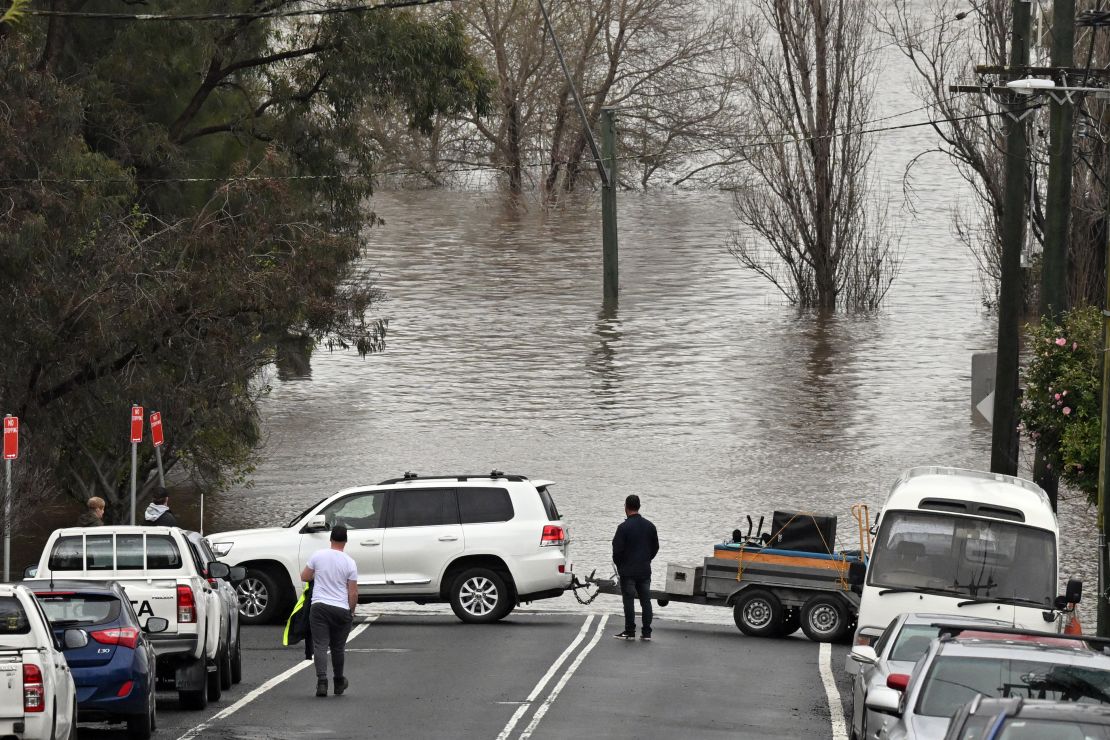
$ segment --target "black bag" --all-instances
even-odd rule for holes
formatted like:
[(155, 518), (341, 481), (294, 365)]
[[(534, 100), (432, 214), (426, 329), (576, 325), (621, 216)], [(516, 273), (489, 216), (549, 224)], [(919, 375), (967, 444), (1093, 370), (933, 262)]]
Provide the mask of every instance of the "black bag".
[(785, 511), (774, 511), (771, 532), (771, 539), (766, 546), (771, 548), (830, 554), (835, 551), (836, 517), (814, 515)]

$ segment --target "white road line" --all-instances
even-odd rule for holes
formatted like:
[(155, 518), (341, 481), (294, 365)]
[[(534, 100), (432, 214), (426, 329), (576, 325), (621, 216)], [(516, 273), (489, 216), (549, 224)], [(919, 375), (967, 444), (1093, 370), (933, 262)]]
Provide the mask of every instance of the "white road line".
[[(206, 731), (212, 724), (233, 714), (265, 693), (299, 672), (315, 664), (311, 661), (301, 661), (289, 669), (275, 676), (247, 694), (233, 704), (222, 710), (204, 722), (194, 727), (178, 738), (178, 740), (191, 740)], [(374, 615), (368, 618), (352, 630), (347, 639), (348, 644), (365, 630), (378, 616)]]
[(518, 740), (527, 740), (531, 735), (572, 675), (582, 663), (587, 655), (597, 645), (609, 617), (607, 613), (599, 621), (597, 629), (589, 644), (579, 653), (549, 694), (540, 705), (528, 726), (520, 736)]
[(831, 647), (829, 643), (819, 643), (819, 665), (821, 678), (823, 683), (829, 707), (832, 736), (832, 740), (847, 740), (847, 734), (842, 702), (840, 693), (835, 681), (831, 666)]
[(575, 638), (549, 668), (526, 699), (512, 716), (507, 724), (498, 736), (496, 740), (507, 740), (515, 726), (541, 692), (551, 678), (584, 639), (594, 618), (591, 613), (585, 620), (578, 634)]

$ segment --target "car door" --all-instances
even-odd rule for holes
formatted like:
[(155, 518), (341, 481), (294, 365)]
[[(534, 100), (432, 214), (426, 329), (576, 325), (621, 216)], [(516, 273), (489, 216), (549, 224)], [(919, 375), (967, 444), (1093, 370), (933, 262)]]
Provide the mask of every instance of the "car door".
[(437, 593), (439, 589), (439, 578), (449, 562), (465, 549), (455, 488), (430, 488), (432, 489), (398, 490), (391, 492), (388, 525), (385, 531), (384, 554), (385, 573), (390, 591), (398, 593)]
[(313, 552), (329, 547), (330, 529), (337, 524), (342, 524), (348, 528), (348, 543), (345, 551), (355, 561), (358, 572), (358, 586), (360, 594), (382, 593), (386, 588), (386, 579), (383, 562), (384, 526), (384, 515), (387, 491), (375, 491), (354, 493), (335, 500), (319, 512), (324, 515), (328, 531), (303, 534), (301, 549), (301, 562), (302, 568)]

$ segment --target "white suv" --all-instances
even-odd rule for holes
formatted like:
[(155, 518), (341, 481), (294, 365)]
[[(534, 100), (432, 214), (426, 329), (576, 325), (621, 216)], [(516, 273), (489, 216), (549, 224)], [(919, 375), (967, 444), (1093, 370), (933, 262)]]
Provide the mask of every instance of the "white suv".
[(238, 587), (242, 620), (249, 624), (284, 620), (302, 586), (299, 574), (313, 552), (328, 547), (330, 528), (337, 523), (348, 526), (347, 552), (358, 565), (359, 603), (386, 601), (449, 602), (460, 621), (478, 623), (503, 619), (519, 603), (560, 596), (569, 586), (572, 579), (568, 532), (548, 491), (551, 481), (530, 481), (526, 477), (493, 471), (490, 475), (419, 476), (412, 473), (379, 484), (345, 489), (316, 503), (283, 527), (225, 532), (207, 537), (223, 563), (244, 566), (248, 573)]

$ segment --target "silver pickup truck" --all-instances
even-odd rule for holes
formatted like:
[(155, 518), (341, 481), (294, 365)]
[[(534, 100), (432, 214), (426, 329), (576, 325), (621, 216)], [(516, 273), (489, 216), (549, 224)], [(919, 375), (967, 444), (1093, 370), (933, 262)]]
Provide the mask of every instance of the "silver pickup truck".
[(55, 577), (68, 580), (116, 580), (122, 585), (143, 627), (149, 617), (165, 618), (169, 625), (167, 630), (149, 636), (157, 656), (157, 677), (159, 688), (176, 690), (183, 708), (204, 709), (209, 700), (218, 700), (231, 678), (223, 674), (233, 669), (231, 657), (238, 658), (238, 624), (221, 591), (221, 580), (243, 575), (240, 568), (234, 575), (226, 564), (204, 559), (207, 554), (188, 538), (190, 533), (175, 527), (103, 526), (99, 527), (58, 529), (49, 537), (37, 566), (28, 569), (28, 574), (40, 579)]

